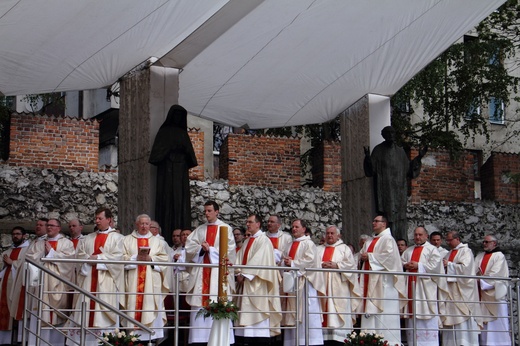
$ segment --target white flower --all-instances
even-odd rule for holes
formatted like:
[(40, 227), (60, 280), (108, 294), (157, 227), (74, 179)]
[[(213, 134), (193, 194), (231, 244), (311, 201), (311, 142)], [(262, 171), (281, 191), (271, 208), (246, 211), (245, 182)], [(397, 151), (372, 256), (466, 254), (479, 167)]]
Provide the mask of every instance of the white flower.
[(109, 339), (106, 335), (103, 339), (106, 341), (109, 341)]
[(364, 337), (366, 335), (365, 332), (360, 332), (359, 336), (362, 337)]
[(122, 338), (123, 336), (123, 334), (121, 333), (117, 333), (117, 338)]
[(132, 337), (131, 341), (134, 342), (136, 342), (138, 339), (136, 337)]
[(117, 327), (115, 330), (115, 333), (119, 333), (119, 329)]

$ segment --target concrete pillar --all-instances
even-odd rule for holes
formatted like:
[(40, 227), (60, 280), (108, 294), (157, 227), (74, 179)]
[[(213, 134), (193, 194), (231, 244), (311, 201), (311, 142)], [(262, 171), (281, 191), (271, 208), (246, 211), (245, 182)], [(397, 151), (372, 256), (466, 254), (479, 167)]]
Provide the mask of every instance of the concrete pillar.
[(372, 188), (372, 178), (365, 177), (363, 168), (364, 152), (363, 147), (370, 146), (370, 150), (382, 141), (381, 132), (383, 127), (390, 125), (390, 98), (383, 96), (367, 94), (342, 113), (340, 117), (341, 121), (341, 145), (342, 167), (342, 210), (343, 238), (357, 245), (359, 234), (372, 234), (371, 222), (375, 211)]
[(153, 66), (149, 68), (136, 72), (124, 78), (121, 85), (119, 124), (119, 169), (118, 228), (125, 234), (129, 234), (134, 228), (135, 217), (140, 214), (145, 213), (154, 218), (155, 190), (155, 183), (156, 167), (147, 163), (156, 133), (166, 118), (169, 108), (174, 104), (178, 103), (179, 82), (177, 69)]

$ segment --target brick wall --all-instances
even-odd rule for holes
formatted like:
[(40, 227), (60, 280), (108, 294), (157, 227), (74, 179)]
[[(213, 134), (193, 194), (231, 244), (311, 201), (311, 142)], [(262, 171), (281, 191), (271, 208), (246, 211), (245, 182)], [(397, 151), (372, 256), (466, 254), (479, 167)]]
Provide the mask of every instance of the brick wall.
[(324, 141), (315, 149), (312, 161), (313, 161), (312, 173), (314, 186), (322, 188), (326, 191), (335, 192), (341, 192), (341, 142)]
[(189, 129), (188, 133), (193, 146), (197, 160), (198, 166), (194, 167), (195, 168), (190, 169), (189, 174), (190, 179), (195, 180), (204, 180), (204, 133), (193, 129)]
[[(482, 198), (504, 203), (510, 203), (514, 204), (519, 202), (519, 190), (518, 175), (520, 175), (520, 154), (498, 153), (493, 152), (481, 168), (482, 186)], [(510, 176), (512, 175), (517, 175), (516, 180)]]
[(22, 114), (18, 113), (11, 116), (10, 137), (10, 148), (8, 164), (15, 166), (23, 166), (39, 168), (63, 169), (98, 172), (99, 139), (99, 125), (98, 121), (66, 117), (59, 117), (43, 115)]
[(235, 134), (229, 134), (223, 144), (220, 150), (220, 160), (219, 169), (221, 178), (228, 179), (230, 185), (251, 185), (272, 187), (278, 189), (294, 189), (300, 187), (300, 139), (284, 138)]
[[(474, 171), (475, 153), (468, 151), (464, 151), (460, 156), (458, 160), (451, 159), (448, 151), (429, 151), (426, 156), (422, 159), (422, 169), (418, 178), (411, 180), (411, 191), (412, 203), (418, 203), (422, 200), (449, 201), (475, 201), (475, 175)], [(418, 150), (412, 150), (410, 154), (411, 158), (418, 156)]]

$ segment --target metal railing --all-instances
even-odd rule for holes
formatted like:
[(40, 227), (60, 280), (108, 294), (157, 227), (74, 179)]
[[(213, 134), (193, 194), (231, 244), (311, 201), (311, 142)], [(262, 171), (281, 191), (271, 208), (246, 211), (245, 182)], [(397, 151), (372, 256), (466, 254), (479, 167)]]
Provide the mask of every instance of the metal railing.
[[(108, 310), (119, 316), (121, 320), (125, 319), (138, 328), (153, 334), (153, 330), (130, 317), (127, 313), (134, 310), (119, 310), (108, 304), (101, 299), (71, 282), (65, 280), (35, 261), (26, 258), (26, 263), (40, 269), (39, 291), (35, 294), (26, 291), (26, 312), (23, 324), (24, 328), (23, 339), (25, 344), (27, 334), (32, 333), (27, 326), (27, 320), (29, 316), (38, 319), (36, 334), (36, 345), (39, 346), (42, 340), (38, 336), (42, 328), (48, 328), (62, 331), (66, 328), (60, 328), (50, 325), (43, 327), (40, 318), (45, 309), (52, 309), (52, 307), (44, 307), (43, 295), (49, 293), (43, 290), (43, 283), (45, 279), (44, 273), (50, 275), (71, 287), (75, 293), (93, 300)], [(389, 272), (311, 268), (306, 268), (306, 272), (322, 272), (358, 274), (366, 273), (370, 274), (412, 276), (416, 276), (418, 280), (422, 277), (442, 277), (446, 278), (503, 280), (508, 282), (508, 288), (507, 300), (508, 306), (509, 330), (513, 344), (517, 342), (517, 336), (520, 329), (520, 322), (518, 316), (520, 297), (520, 287), (519, 279), (476, 276), (413, 273), (403, 272)], [(180, 325), (181, 314), (187, 315), (192, 311), (188, 309), (181, 309), (181, 299), (194, 295), (179, 291), (179, 276), (175, 274), (173, 278), (173, 292), (166, 294), (172, 296), (173, 302), (173, 309), (163, 309), (169, 317), (173, 317), (173, 325), (165, 325), (163, 329), (167, 336), (169, 331), (173, 331), (173, 345), (178, 346), (180, 331), (189, 331), (190, 325)], [(321, 299), (330, 297), (321, 295), (310, 297), (305, 284), (303, 292), (298, 292), (298, 284), (293, 294), (296, 299), (296, 311), (282, 311), (282, 314), (294, 313), (297, 317), (302, 306), (304, 315), (305, 343), (308, 346), (310, 328), (308, 324), (310, 313), (308, 309), (308, 304), (301, 304), (300, 299), (316, 298)], [(42, 259), (42, 263), (48, 262), (99, 263), (150, 265), (151, 262), (127, 261), (88, 260), (68, 259)], [(80, 311), (82, 319), (79, 323), (75, 322), (81, 333), (79, 345), (84, 345), (85, 335), (92, 332), (85, 325), (88, 310), (84, 300)], [(205, 264), (160, 262), (160, 265), (174, 268), (180, 266), (188, 268), (197, 267), (209, 267), (217, 269), (218, 265)], [(252, 266), (245, 266), (237, 265), (232, 268), (251, 268), (281, 271), (297, 271), (299, 268)], [(300, 326), (297, 318), (294, 326), (280, 326), (280, 330), (294, 329), (298, 340)], [(37, 315), (27, 311), (30, 306), (30, 298), (36, 299), (38, 303)], [(412, 311), (414, 342), (417, 329), (416, 322), (417, 318), (415, 307)], [(52, 310), (61, 316), (71, 320), (66, 311)], [(417, 298), (414, 289), (411, 298), (413, 302), (428, 301)], [(358, 316), (360, 312), (353, 311), (344, 313), (353, 317)], [(272, 298), (279, 299), (288, 298), (283, 293)], [(331, 297), (337, 299), (361, 299), (354, 297)], [(117, 292), (116, 294), (137, 294), (134, 292)], [(240, 295), (231, 294), (229, 299), (234, 299)], [(245, 328), (236, 325), (234, 329)], [(27, 274), (27, 283), (31, 281)], [(477, 301), (465, 303), (481, 303)], [(400, 317), (405, 317), (402, 312)], [(160, 295), (165, 293), (154, 293)], [(397, 332), (404, 330), (400, 328)], [(482, 316), (472, 316), (477, 318)]]

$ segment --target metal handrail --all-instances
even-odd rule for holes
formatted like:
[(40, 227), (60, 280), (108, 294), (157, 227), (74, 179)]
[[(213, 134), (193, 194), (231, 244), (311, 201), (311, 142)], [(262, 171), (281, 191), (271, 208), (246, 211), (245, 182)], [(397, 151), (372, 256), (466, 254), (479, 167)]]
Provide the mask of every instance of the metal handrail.
[[(71, 281), (67, 280), (48, 269), (37, 262), (29, 258), (25, 258), (25, 270), (28, 264), (32, 265), (49, 275), (59, 280), (90, 299), (119, 316), (119, 317), (127, 320), (136, 325), (143, 330), (153, 335), (155, 331), (117, 309), (113, 307), (113, 306), (98, 298), (96, 296), (80, 287)], [(39, 311), (39, 315), (41, 315), (41, 309), (40, 305), (42, 302), (43, 289), (41, 287), (40, 292), (40, 297), (38, 298)], [(64, 259), (50, 259), (42, 258), (41, 262), (62, 262)], [(69, 319), (80, 326), (82, 331), (82, 333), (85, 328), (83, 323), (80, 324), (73, 320)], [(25, 344), (25, 333), (23, 333), (23, 344)], [(79, 263), (77, 259), (70, 262)], [(38, 322), (42, 321), (38, 315)], [(37, 340), (37, 346), (39, 345), (39, 337)], [(29, 294), (27, 288), (26, 290), (26, 295)], [(38, 332), (41, 326), (37, 326)], [(109, 261), (110, 263), (114, 263), (114, 261)], [(26, 271), (27, 275), (29, 275), (27, 269)], [(55, 327), (50, 324), (54, 329), (56, 329)], [(128, 264), (127, 260), (126, 264)], [(25, 329), (25, 322), (24, 327)]]
[[(515, 328), (513, 303), (514, 298), (517, 298), (517, 308), (520, 301), (520, 279), (516, 278), (505, 278), (485, 276), (467, 275), (455, 275), (439, 274), (419, 273), (399, 272), (356, 270), (328, 269), (319, 268), (306, 268), (301, 271), (316, 272), (335, 272), (339, 273), (364, 274), (397, 275), (405, 277), (412, 276), (419, 278), (424, 277), (444, 277), (470, 279), (475, 280), (479, 279), (498, 280), (510, 282), (508, 295), (509, 299), (510, 329), (512, 342), (515, 342), (515, 329), (520, 330), (520, 319)], [(150, 265), (150, 262), (128, 261), (123, 260), (119, 261), (97, 260), (65, 259), (42, 259), (42, 261), (84, 263), (98, 263), (127, 264)], [(290, 267), (234, 265), (230, 268), (237, 269), (246, 268), (285, 271), (298, 271), (300, 268)], [(160, 266), (173, 267), (181, 266), (186, 268), (197, 267), (204, 267), (217, 268), (218, 264), (178, 263), (170, 262), (160, 262)], [(179, 326), (179, 318), (178, 313), (175, 313), (175, 322), (173, 327), (164, 326), (165, 329), (175, 329), (175, 334), (174, 345), (178, 346), (178, 331), (181, 329), (188, 329), (189, 327)], [(174, 281), (175, 291), (174, 296), (178, 298), (180, 294), (187, 296), (192, 294), (179, 293), (179, 280), (175, 274)], [(174, 308), (175, 312), (179, 312), (179, 299), (175, 299), (174, 302)], [(281, 327), (281, 329), (286, 329), (290, 328), (298, 330), (298, 323), (296, 326), (286, 327)], [(414, 291), (411, 300), (420, 301), (424, 301), (424, 299), (416, 299)], [(296, 313), (298, 315), (301, 304), (297, 303)], [(512, 297), (515, 284), (517, 297)], [(305, 338), (308, 340), (308, 329), (307, 327)], [(305, 290), (304, 295), (302, 299), (306, 299), (307, 294)], [(296, 294), (296, 299), (300, 299), (300, 294)], [(414, 324), (414, 330), (420, 330)], [(471, 303), (479, 304), (480, 300)], [(415, 309), (412, 316), (415, 320)], [(408, 300), (411, 298), (400, 298), (403, 300)], [(359, 314), (356, 312), (351, 312), (351, 314)], [(288, 313), (286, 310), (281, 313)], [(231, 293), (231, 297), (236, 296)], [(304, 309), (307, 304), (303, 304)], [(346, 296), (345, 299), (351, 299)]]

